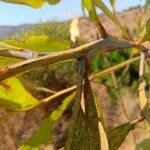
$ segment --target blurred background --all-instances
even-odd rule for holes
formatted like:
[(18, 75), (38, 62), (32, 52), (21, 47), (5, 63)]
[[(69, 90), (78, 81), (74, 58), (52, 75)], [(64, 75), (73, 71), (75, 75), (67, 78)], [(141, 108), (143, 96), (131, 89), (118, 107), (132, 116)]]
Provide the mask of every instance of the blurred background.
[[(83, 14), (81, 6), (81, 1), (79, 0), (71, 1), (63, 0), (60, 4), (53, 6), (46, 5), (41, 9), (36, 10), (26, 6), (8, 4), (0, 2), (0, 40), (12, 39), (16, 39), (19, 41), (35, 36), (46, 35), (50, 37), (70, 41), (70, 48), (74, 48), (83, 44), (89, 42), (99, 39), (96, 27), (87, 17), (86, 11), (84, 15)], [(100, 102), (104, 117), (105, 122), (107, 129), (118, 126), (120, 124), (137, 118), (140, 114), (138, 96), (138, 72), (139, 62), (135, 62), (135, 63), (114, 73), (114, 77), (118, 85), (114, 87), (114, 81), (111, 75), (92, 82), (92, 87), (97, 98)], [(15, 115), (12, 116), (10, 112), (2, 109), (0, 111), (0, 116), (7, 116), (0, 123), (0, 150), (14, 150), (28, 138), (37, 128), (43, 119), (58, 106), (61, 102), (62, 97), (56, 101), (52, 102), (47, 105), (40, 108), (37, 108), (28, 112)], [(54, 91), (58, 91), (69, 87), (77, 83), (77, 78), (78, 66), (76, 61), (71, 61), (58, 64), (40, 67), (22, 75), (20, 79), (24, 85), (34, 96), (40, 100), (50, 95), (49, 93), (33, 88), (37, 86), (45, 87)], [(137, 39), (141, 33), (142, 28), (141, 21), (141, 14), (144, 8), (145, 0), (117, 0), (116, 5), (116, 14), (119, 20), (127, 31)], [(91, 74), (99, 72), (105, 69), (120, 63), (134, 56), (138, 56), (140, 52), (136, 49), (128, 49), (124, 51), (117, 51), (106, 54), (95, 56), (91, 61)], [(139, 145), (145, 142), (149, 141), (149, 127), (147, 123), (139, 123), (135, 131), (129, 134), (125, 141), (120, 148), (120, 150), (130, 150), (139, 149)], [(62, 147), (65, 141), (67, 131), (66, 126), (71, 116), (71, 105), (57, 123), (54, 130), (54, 135), (52, 143), (47, 147), (41, 146), (41, 149), (49, 150), (54, 149), (58, 149)], [(125, 38), (118, 30), (111, 20), (100, 11), (99, 12), (100, 18), (108, 33), (121, 38)], [(147, 94), (149, 99), (149, 81), (150, 77), (149, 73), (150, 69), (149, 62), (147, 62), (145, 74)], [(104, 1), (108, 7), (112, 10), (108, 0)], [(146, 144), (146, 150), (150, 149), (150, 144)], [(147, 16), (150, 16), (150, 10), (148, 9)], [(72, 35), (70, 35), (77, 31), (77, 36)], [(145, 45), (149, 48), (149, 43)], [(71, 36), (74, 40), (71, 42)]]

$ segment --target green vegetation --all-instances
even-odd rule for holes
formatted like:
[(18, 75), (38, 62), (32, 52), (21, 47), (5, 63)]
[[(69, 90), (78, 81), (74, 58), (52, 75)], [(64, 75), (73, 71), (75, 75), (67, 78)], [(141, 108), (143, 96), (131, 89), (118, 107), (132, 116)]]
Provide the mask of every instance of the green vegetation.
[[(72, 118), (69, 123), (68, 128), (68, 132), (66, 142), (63, 149), (66, 150), (96, 150), (100, 149), (111, 150), (117, 150), (131, 130), (135, 129), (136, 124), (145, 120), (150, 123), (148, 99), (146, 95), (146, 82), (145, 78), (146, 66), (149, 66), (149, 55), (148, 50), (145, 46), (144, 43), (150, 40), (149, 36), (150, 30), (149, 26), (150, 18), (147, 18), (147, 5), (150, 5), (148, 0), (143, 12), (142, 23), (137, 22), (137, 31), (138, 42), (133, 38), (137, 35), (131, 35), (123, 26), (117, 18), (115, 14), (115, 0), (110, 0), (113, 10), (113, 14), (103, 2), (102, 0), (83, 0), (82, 2), (83, 8), (87, 9), (90, 17), (96, 25), (98, 32), (98, 34), (102, 37), (96, 41), (73, 48), (69, 40), (68, 27), (64, 28), (65, 24), (53, 23), (46, 23), (34, 26), (32, 30), (23, 35), (23, 39), (19, 40), (5, 40), (0, 42), (0, 54), (1, 58), (0, 65), (0, 106), (8, 109), (15, 113), (25, 112), (44, 105), (52, 101), (56, 100), (62, 96), (66, 96), (66, 98), (62, 100), (60, 105), (46, 118), (32, 136), (22, 145), (17, 149), (22, 150), (36, 150), (40, 149), (40, 146), (49, 144), (52, 139), (54, 125), (71, 103), (72, 111)], [(129, 86), (139, 78), (139, 86), (138, 90), (141, 114), (136, 120), (130, 120), (124, 108), (124, 112), (128, 122), (110, 130), (107, 129), (103, 120), (103, 114), (98, 104), (97, 98), (95, 97), (91, 87), (91, 80), (99, 80), (109, 88), (111, 95), (119, 99), (121, 98), (120, 87)], [(21, 82), (17, 79), (19, 74), (23, 74), (26, 78), (34, 81), (41, 78), (46, 83), (51, 83), (48, 80), (52, 79), (52, 74), (56, 75), (61, 74), (61, 77), (51, 91), (45, 87), (43, 88), (50, 93), (46, 98), (39, 100), (32, 96), (23, 86)], [(96, 8), (97, 7), (105, 13), (121, 32), (123, 36), (116, 38), (108, 34), (98, 16)], [(41, 0), (37, 2), (25, 0), (0, 0), (6, 2), (15, 3), (27, 5), (36, 8), (40, 8), (46, 1), (50, 4), (55, 4), (59, 2), (59, 0)], [(41, 90), (45, 84), (39, 83)], [(65, 85), (58, 85), (65, 80)], [(71, 78), (67, 75), (71, 74), (73, 80), (71, 83)], [(62, 90), (62, 86), (67, 89)], [(76, 74), (78, 75), (77, 79), (75, 78)], [(123, 66), (125, 69), (120, 70)], [(41, 66), (39, 70), (37, 68)], [(33, 69), (37, 69), (32, 72)], [(11, 57), (8, 59), (4, 58)]]

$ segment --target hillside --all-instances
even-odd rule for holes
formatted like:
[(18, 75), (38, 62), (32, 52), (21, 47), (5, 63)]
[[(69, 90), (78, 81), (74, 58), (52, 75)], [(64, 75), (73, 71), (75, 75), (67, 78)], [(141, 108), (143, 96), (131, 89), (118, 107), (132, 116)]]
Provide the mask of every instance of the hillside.
[(30, 24), (23, 24), (25, 25), (13, 26), (0, 26), (0, 39), (7, 39), (8, 37), (12, 37), (21, 33), (31, 28), (33, 26)]
[[(117, 13), (117, 16), (118, 18), (121, 22), (123, 26), (129, 28), (131, 33), (133, 33), (135, 29), (136, 21), (137, 18), (140, 14), (140, 9), (137, 7), (133, 8), (131, 8), (122, 12)], [(80, 37), (81, 39), (89, 42), (94, 40), (97, 39), (97, 32), (95, 26), (91, 21), (86, 18), (81, 17), (79, 21)], [(0, 39), (5, 39), (9, 37), (13, 38), (14, 37), (21, 34), (22, 32), (30, 30), (33, 27), (38, 24), (23, 24), (25, 25), (13, 26), (0, 26)], [(112, 23), (110, 19), (104, 15), (101, 15), (100, 17), (101, 21), (108, 32), (109, 33), (113, 35), (119, 35), (121, 34), (117, 27)], [(67, 27), (69, 27), (70, 20), (62, 23), (68, 24)], [(150, 12), (149, 10), (149, 14), (150, 16)], [(52, 23), (54, 22), (49, 22)], [(60, 25), (60, 22), (59, 23)]]

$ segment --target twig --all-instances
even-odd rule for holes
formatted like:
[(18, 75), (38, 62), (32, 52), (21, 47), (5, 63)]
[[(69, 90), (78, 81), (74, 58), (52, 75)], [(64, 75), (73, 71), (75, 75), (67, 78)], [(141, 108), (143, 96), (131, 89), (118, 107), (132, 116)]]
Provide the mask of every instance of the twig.
[(91, 57), (97, 54), (97, 53), (111, 51), (118, 49), (128, 48), (136, 45), (131, 42), (123, 41), (122, 41), (115, 39), (111, 37), (106, 37), (108, 38), (98, 40), (94, 42), (89, 43), (79, 47), (65, 51), (60, 52), (52, 54), (48, 54), (44, 56), (27, 60), (23, 62), (18, 63), (13, 65), (2, 67), (0, 67), (0, 82), (13, 76), (18, 75), (31, 70), (35, 68), (40, 66), (47, 65), (59, 62), (60, 61), (71, 59), (77, 59), (84, 56), (89, 57)]
[[(49, 102), (57, 98), (58, 97), (63, 96), (61, 95), (67, 94), (74, 91), (75, 89), (76, 91), (77, 86), (75, 85), (71, 87), (58, 92), (49, 97), (46, 98), (42, 100), (36, 105), (28, 107), (24, 109), (19, 110), (15, 110), (19, 112), (20, 111), (22, 112), (30, 110), (36, 107), (40, 106)], [(140, 59), (138, 58), (140, 57), (136, 57), (130, 60), (128, 60), (122, 63), (112, 67), (101, 72), (91, 76), (90, 79), (90, 81), (96, 80), (96, 79), (101, 77), (101, 78), (109, 74), (110, 74), (111, 71), (115, 71), (125, 66), (129, 63), (132, 63)]]
[(19, 58), (24, 59), (29, 59), (34, 58), (38, 56), (38, 53), (36, 52), (34, 52), (30, 50), (1, 50), (0, 52), (0, 56), (9, 57)]

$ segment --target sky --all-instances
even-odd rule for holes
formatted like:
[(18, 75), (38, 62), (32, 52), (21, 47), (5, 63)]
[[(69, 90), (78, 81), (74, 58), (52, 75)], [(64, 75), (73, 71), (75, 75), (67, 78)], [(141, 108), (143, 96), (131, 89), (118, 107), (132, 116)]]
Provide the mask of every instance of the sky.
[[(63, 20), (67, 20), (72, 18), (76, 16), (80, 16), (82, 15), (81, 6), (81, 0), (61, 0), (61, 1), (59, 4), (51, 6), (52, 5), (45, 4), (42, 8), (38, 9), (34, 9), (30, 7), (22, 5), (11, 4), (2, 2), (0, 2), (0, 25), (18, 25), (22, 24), (35, 23), (48, 21), (53, 20), (58, 20), (62, 21)], [(136, 6), (142, 4), (142, 6), (145, 2), (145, 0), (116, 0), (117, 3), (116, 8), (117, 11), (121, 11), (130, 7)], [(109, 0), (103, 0), (108, 7), (111, 8), (109, 2)]]

